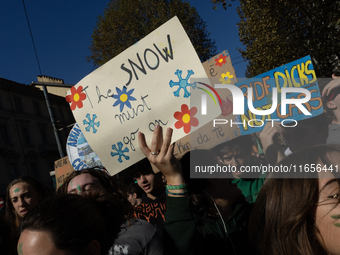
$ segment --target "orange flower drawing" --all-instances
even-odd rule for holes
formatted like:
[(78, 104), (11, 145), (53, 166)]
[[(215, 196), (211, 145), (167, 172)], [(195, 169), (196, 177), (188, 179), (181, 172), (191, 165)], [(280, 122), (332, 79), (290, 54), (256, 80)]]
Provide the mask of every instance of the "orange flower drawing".
[(198, 126), (199, 122), (197, 118), (196, 117), (192, 117), (197, 113), (197, 109), (196, 107), (192, 107), (189, 111), (189, 107), (185, 104), (182, 104), (181, 108), (181, 112), (177, 111), (174, 114), (174, 118), (178, 120), (175, 124), (175, 128), (178, 129), (182, 128), (182, 126), (184, 131), (187, 135), (190, 132), (191, 128), (191, 126), (195, 127)]
[(66, 96), (66, 101), (70, 103), (71, 103), (70, 109), (73, 110), (75, 110), (77, 106), (79, 109), (83, 107), (83, 105), (82, 101), (86, 99), (86, 94), (84, 93), (82, 93), (83, 88), (84, 87), (80, 86), (76, 89), (73, 85), (73, 87), (71, 87), (71, 95)]
[(215, 62), (216, 67), (217, 65), (221, 67), (222, 65), (226, 63), (226, 58), (228, 57), (221, 54), (218, 58), (215, 59), (216, 63)]

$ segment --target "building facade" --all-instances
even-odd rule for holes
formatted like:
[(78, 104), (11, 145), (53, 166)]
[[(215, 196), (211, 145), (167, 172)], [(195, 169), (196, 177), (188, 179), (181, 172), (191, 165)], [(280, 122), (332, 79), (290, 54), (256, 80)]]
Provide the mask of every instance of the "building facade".
[[(33, 176), (53, 189), (52, 179), (49, 173), (54, 170), (54, 162), (60, 158), (56, 140), (47, 107), (43, 91), (36, 87), (17, 83), (16, 82), (0, 78), (0, 197), (5, 198), (7, 184), (14, 179), (24, 175), (29, 175)], [(48, 95), (62, 148), (64, 155), (66, 156), (65, 148), (68, 135), (75, 121), (69, 106), (64, 97), (49, 93)]]

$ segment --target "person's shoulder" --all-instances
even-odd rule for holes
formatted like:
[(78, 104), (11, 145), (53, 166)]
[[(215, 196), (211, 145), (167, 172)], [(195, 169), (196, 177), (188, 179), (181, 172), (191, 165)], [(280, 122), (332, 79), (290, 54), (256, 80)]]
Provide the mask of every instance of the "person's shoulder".
[(331, 123), (333, 124), (330, 124), (328, 128), (329, 128), (329, 131), (339, 131), (340, 129), (340, 124), (336, 123)]
[(153, 225), (145, 220), (141, 219), (133, 218), (126, 221), (126, 222), (121, 225), (121, 233), (126, 231), (130, 233), (132, 233), (136, 231), (144, 234), (149, 233), (153, 233), (157, 231), (157, 228)]
[(137, 219), (133, 218), (132, 220), (131, 218), (128, 224), (129, 227), (135, 227), (140, 229), (151, 230), (155, 230), (155, 232), (157, 228), (155, 226), (148, 222), (142, 219)]
[(125, 228), (127, 232), (126, 235), (140, 236), (138, 237), (145, 242), (147, 242), (155, 236), (161, 235), (160, 231), (155, 226), (148, 222), (144, 220), (140, 219), (130, 219), (128, 223)]

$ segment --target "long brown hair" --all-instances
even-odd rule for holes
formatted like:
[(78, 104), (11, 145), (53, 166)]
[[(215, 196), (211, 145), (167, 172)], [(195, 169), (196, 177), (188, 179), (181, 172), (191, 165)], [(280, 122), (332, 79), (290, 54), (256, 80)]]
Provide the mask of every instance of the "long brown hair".
[[(311, 173), (302, 172), (298, 171), (294, 174), (284, 173), (281, 171), (266, 180), (258, 196), (253, 208), (250, 219), (249, 230), (249, 235), (254, 244), (258, 249), (260, 254), (265, 255), (305, 254), (314, 255), (327, 254), (322, 238), (318, 238), (319, 231), (315, 224), (315, 206), (319, 198), (319, 184), (317, 172)], [(295, 166), (317, 164), (319, 160), (328, 166), (332, 163), (327, 155), (331, 152), (340, 152), (340, 146), (323, 145), (320, 145), (295, 153), (282, 160), (277, 166)]]
[(15, 233), (19, 226), (21, 219), (17, 213), (16, 212), (13, 206), (10, 195), (10, 190), (13, 186), (14, 185), (21, 182), (26, 183), (32, 186), (38, 193), (41, 196), (42, 200), (51, 195), (52, 191), (47, 188), (47, 186), (41, 183), (36, 179), (30, 176), (23, 176), (21, 177), (16, 179), (9, 183), (7, 187), (6, 202), (6, 220), (9, 222), (13, 232)]

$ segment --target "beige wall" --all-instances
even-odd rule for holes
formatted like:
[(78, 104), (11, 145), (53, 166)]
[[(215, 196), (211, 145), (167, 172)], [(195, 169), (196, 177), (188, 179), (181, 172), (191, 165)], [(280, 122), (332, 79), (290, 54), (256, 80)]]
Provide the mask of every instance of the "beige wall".
[[(52, 94), (62, 97), (64, 97), (65, 99), (67, 91), (71, 89), (70, 88), (56, 87), (48, 86), (46, 87), (48, 92), (48, 93)], [(40, 88), (38, 89), (43, 90), (43, 87), (39, 85), (35, 85), (35, 87)]]

